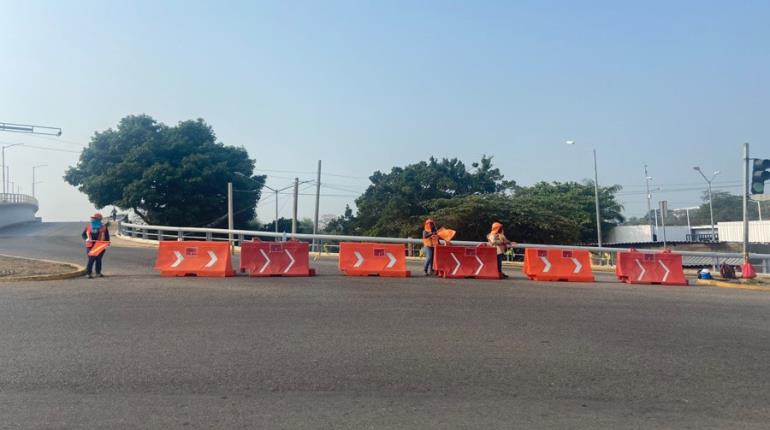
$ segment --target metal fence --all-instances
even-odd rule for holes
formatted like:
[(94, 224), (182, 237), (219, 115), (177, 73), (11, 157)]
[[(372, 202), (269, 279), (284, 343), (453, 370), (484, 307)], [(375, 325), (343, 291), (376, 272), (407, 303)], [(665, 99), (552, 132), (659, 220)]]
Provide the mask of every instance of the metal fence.
[[(236, 247), (244, 241), (256, 238), (271, 238), (277, 241), (293, 239), (312, 242), (312, 252), (336, 252), (339, 242), (361, 242), (402, 243), (407, 245), (408, 255), (417, 255), (423, 240), (415, 238), (404, 238), (310, 234), (293, 234), (246, 230), (234, 230), (207, 228), (145, 225), (120, 222), (119, 227), (120, 233), (125, 236), (150, 240), (178, 240), (232, 241)], [(617, 252), (627, 251), (631, 248), (623, 248), (588, 246), (516, 243), (514, 247), (519, 249), (530, 248), (549, 248), (573, 250), (586, 250), (592, 253), (592, 258), (595, 264), (614, 265)], [(744, 257), (741, 253), (708, 252), (698, 251), (675, 251), (684, 256), (703, 257), (710, 258), (715, 266), (726, 259)], [(748, 256), (761, 267), (761, 272), (767, 273), (770, 266), (770, 254), (760, 254), (752, 253)], [(486, 242), (472, 241), (452, 241), (452, 244), (464, 246), (477, 246), (486, 244)], [(655, 253), (660, 251), (639, 249), (638, 251)]]
[(38, 200), (30, 195), (10, 193), (0, 193), (0, 204), (29, 204), (38, 207)]

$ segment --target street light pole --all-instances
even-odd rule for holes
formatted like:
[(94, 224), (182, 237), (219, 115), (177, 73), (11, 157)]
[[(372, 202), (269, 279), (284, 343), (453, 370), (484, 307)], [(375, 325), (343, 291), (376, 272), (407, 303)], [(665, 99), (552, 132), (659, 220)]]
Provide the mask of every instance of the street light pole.
[[(1, 157), (2, 171), (3, 169), (2, 176), (3, 176), (2, 181), (2, 190), (4, 195), (7, 191), (6, 180), (6, 174), (5, 153), (5, 149), (15, 146), (23, 145), (23, 143), (14, 143), (16, 144), (2, 145), (0, 152), (2, 153)], [(11, 194), (13, 191), (11, 189)]]
[(599, 247), (603, 246), (602, 245), (602, 231), (601, 227), (600, 206), (599, 200), (598, 179), (598, 172), (596, 150), (594, 147), (593, 152), (594, 166), (595, 180), (594, 182), (596, 218), (597, 226), (597, 242)]
[(655, 242), (655, 231), (653, 225), (653, 220), (651, 204), (650, 179), (652, 179), (648, 173), (648, 168), (647, 164), (644, 164), (644, 170), (646, 186), (647, 196), (647, 206), (648, 210), (647, 214), (650, 226), (651, 242)]
[(704, 174), (699, 166), (692, 167), (693, 169), (699, 172), (706, 182), (708, 186), (708, 193), (710, 214), (712, 241), (716, 241), (716, 236), (715, 232), (714, 219), (713, 207), (712, 198), (712, 182), (717, 175), (720, 174), (720, 170), (715, 171), (711, 179), (710, 179)]
[[(596, 150), (594, 147), (593, 151), (594, 171), (594, 181), (595, 203), (596, 218), (597, 228), (597, 243), (600, 248), (602, 245), (602, 237), (601, 222), (600, 209), (598, 183), (598, 170)], [(577, 142), (570, 140), (564, 142), (568, 145), (573, 145)]]
[(36, 197), (35, 191), (35, 187), (37, 183), (35, 177), (35, 173), (37, 168), (46, 167), (48, 166), (45, 164), (40, 164), (42, 165), (37, 165), (32, 167), (32, 197)]

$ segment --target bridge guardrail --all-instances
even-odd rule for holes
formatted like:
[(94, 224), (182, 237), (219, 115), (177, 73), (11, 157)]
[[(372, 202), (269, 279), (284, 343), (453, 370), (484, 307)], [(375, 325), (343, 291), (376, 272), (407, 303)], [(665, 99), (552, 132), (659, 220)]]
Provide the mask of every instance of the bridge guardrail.
[(0, 193), (0, 204), (30, 204), (38, 207), (38, 200), (34, 197), (25, 194), (7, 193)]
[[(423, 240), (415, 238), (404, 238), (311, 234), (300, 233), (294, 234), (247, 230), (235, 230), (196, 227), (181, 227), (133, 224), (121, 222), (118, 229), (122, 235), (152, 240), (191, 240), (228, 241), (231, 234), (233, 238), (233, 242), (237, 245), (244, 241), (256, 237), (274, 238), (280, 240), (286, 238), (311, 241), (319, 246), (313, 246), (313, 252), (319, 251), (324, 246), (324, 242), (367, 242), (400, 243), (410, 245), (421, 245)], [(619, 252), (630, 252), (631, 248), (623, 248), (571, 245), (560, 245), (517, 243), (516, 248), (546, 248), (574, 250), (586, 250), (594, 253), (611, 254), (611, 259), (601, 259), (611, 263), (615, 260), (615, 255)], [(689, 256), (712, 257), (717, 265), (720, 258), (743, 258), (741, 253), (710, 252), (698, 251), (682, 251), (676, 250), (677, 254)], [(749, 258), (762, 261), (762, 273), (767, 273), (770, 265), (770, 254), (749, 253)], [(487, 243), (478, 241), (452, 241), (453, 245), (476, 246)], [(643, 253), (656, 253), (660, 251), (639, 249)]]

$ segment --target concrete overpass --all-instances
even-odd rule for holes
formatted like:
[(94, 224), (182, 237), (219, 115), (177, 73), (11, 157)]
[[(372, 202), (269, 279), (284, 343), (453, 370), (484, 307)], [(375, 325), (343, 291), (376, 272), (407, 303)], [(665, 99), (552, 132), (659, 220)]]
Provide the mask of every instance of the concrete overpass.
[(40, 221), (35, 215), (39, 208), (37, 199), (29, 195), (21, 194), (4, 193), (0, 195), (0, 228), (29, 222)]

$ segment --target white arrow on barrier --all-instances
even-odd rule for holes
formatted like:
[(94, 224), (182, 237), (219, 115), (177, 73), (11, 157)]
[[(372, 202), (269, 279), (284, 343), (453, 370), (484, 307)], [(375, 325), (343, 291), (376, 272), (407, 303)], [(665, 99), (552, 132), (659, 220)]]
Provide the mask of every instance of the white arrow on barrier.
[(216, 255), (213, 251), (208, 251), (208, 255), (210, 256), (210, 260), (206, 265), (205, 267), (208, 268), (212, 267), (218, 260), (217, 256)]
[(659, 260), (660, 265), (663, 267), (666, 272), (662, 280), (662, 282), (666, 282), (670, 272), (669, 268), (662, 262), (664, 261)]
[(389, 262), (387, 266), (385, 267), (389, 269), (393, 267), (397, 261), (393, 254), (388, 252), (388, 253), (385, 254), (388, 256), (389, 260)]
[(481, 259), (477, 256), (475, 256), (479, 264), (479, 266), (474, 275), (479, 275), (480, 271), (483, 269), (484, 265), (484, 264)]
[(180, 265), (183, 261), (184, 260), (184, 256), (178, 251), (173, 251), (176, 257), (176, 261), (169, 267), (175, 268)]
[(455, 261), (456, 262), (456, 266), (452, 272), (452, 275), (455, 275), (461, 266), (461, 263), (454, 253), (450, 253), (450, 254)]
[(641, 263), (639, 259), (637, 259), (635, 260), (641, 271), (637, 281), (641, 281), (644, 276), (646, 272), (646, 270)]
[(294, 264), (295, 262), (295, 260), (291, 253), (290, 253), (288, 249), (286, 249), (285, 252), (289, 257), (291, 261), (287, 267), (285, 268), (284, 273), (287, 273)]
[(581, 271), (583, 266), (582, 265), (577, 258), (573, 257), (571, 259), (575, 265), (575, 269), (574, 269), (573, 273), (577, 274), (578, 273)]
[(549, 272), (551, 268), (551, 264), (549, 260), (544, 256), (540, 256), (541, 261), (543, 262), (545, 266), (543, 270), (543, 273), (547, 273)]
[(259, 271), (262, 274), (271, 263), (271, 261), (269, 257), (266, 252), (262, 249), (259, 249), (260, 253), (262, 254), (266, 261)]
[(354, 263), (354, 268), (357, 268), (361, 266), (361, 265), (364, 261), (364, 257), (358, 251), (354, 251), (354, 255), (355, 255), (357, 260), (355, 264)]

